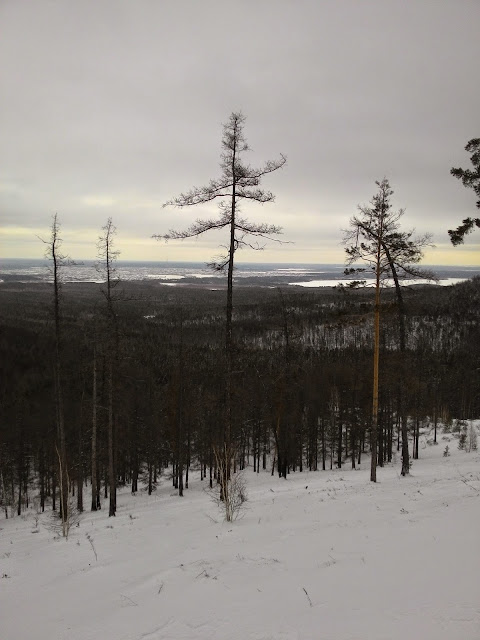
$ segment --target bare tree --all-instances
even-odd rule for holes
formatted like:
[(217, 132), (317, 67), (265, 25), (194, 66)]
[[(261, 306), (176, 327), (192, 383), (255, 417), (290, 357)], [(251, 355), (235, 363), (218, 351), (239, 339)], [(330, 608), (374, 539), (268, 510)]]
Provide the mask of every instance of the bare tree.
[(281, 168), (286, 162), (286, 157), (281, 154), (279, 160), (269, 161), (259, 168), (254, 168), (242, 161), (242, 154), (250, 150), (243, 132), (245, 117), (239, 112), (233, 112), (223, 129), (221, 163), (222, 174), (220, 178), (211, 180), (207, 186), (196, 187), (167, 202), (163, 206), (173, 206), (181, 208), (207, 203), (215, 200), (219, 201), (219, 216), (215, 218), (198, 219), (184, 231), (171, 230), (167, 233), (153, 235), (156, 239), (171, 240), (193, 238), (213, 230), (228, 229), (229, 239), (225, 254), (214, 260), (210, 265), (215, 270), (227, 272), (226, 330), (225, 341), (226, 365), (226, 412), (223, 437), (224, 442), (229, 448), (232, 435), (232, 408), (233, 338), (232, 334), (234, 257), (237, 250), (243, 247), (248, 247), (258, 250), (263, 248), (262, 240), (278, 240), (273, 237), (282, 232), (279, 226), (262, 223), (252, 223), (242, 216), (240, 206), (243, 201), (252, 201), (263, 204), (274, 200), (273, 193), (260, 188), (261, 180), (267, 175)]
[(60, 225), (57, 214), (54, 214), (51, 227), (51, 232), (49, 240), (40, 239), (46, 246), (45, 257), (50, 261), (53, 287), (53, 307), (55, 344), (54, 363), (54, 376), (56, 431), (56, 441), (55, 446), (58, 462), (60, 494), (60, 508), (62, 523), (62, 533), (64, 537), (68, 537), (69, 509), (69, 503), (68, 499), (69, 483), (67, 462), (63, 392), (63, 380), (61, 360), (62, 344), (61, 297), (62, 275), (62, 268), (71, 263), (70, 258), (61, 252), (62, 239), (60, 235)]
[(97, 416), (97, 355), (96, 334), (94, 339), (93, 360), (92, 394), (92, 421), (91, 444), (91, 475), (92, 481), (91, 488), (92, 492), (91, 501), (91, 510), (94, 511), (101, 508), (98, 483), (97, 480), (98, 471), (97, 466), (97, 429), (98, 425)]
[[(450, 172), (453, 176), (461, 180), (464, 186), (468, 188), (472, 188), (479, 199), (476, 201), (476, 207), (480, 210), (480, 138), (474, 138), (469, 141), (465, 147), (466, 151), (471, 152), (471, 160), (474, 170), (457, 168), (452, 168)], [(474, 230), (474, 227), (480, 228), (480, 217), (475, 218), (467, 217), (456, 229), (447, 231), (454, 246), (463, 244), (465, 236)]]
[(226, 478), (224, 485), (221, 484), (219, 491), (214, 490), (213, 499), (225, 512), (225, 519), (228, 523), (234, 521), (244, 510), (247, 499), (247, 489), (246, 482), (243, 470), (230, 474), (230, 470), (237, 453), (233, 448), (224, 443), (222, 448), (214, 448), (215, 459), (218, 473), (221, 478)]
[[(390, 200), (393, 193), (388, 180), (384, 178), (381, 182), (376, 181), (378, 189), (369, 206), (359, 206), (359, 215), (353, 217), (350, 222), (350, 229), (344, 232), (344, 243), (346, 244), (347, 264), (346, 274), (362, 273), (371, 269), (375, 275), (374, 356), (372, 427), (371, 435), (372, 447), (371, 480), (376, 482), (378, 411), (379, 367), (380, 303), (381, 288), (385, 278), (393, 278), (397, 296), (399, 315), (400, 351), (405, 352), (405, 310), (400, 282), (402, 277), (436, 279), (431, 272), (418, 268), (418, 264), (423, 256), (423, 249), (431, 244), (431, 238), (429, 234), (419, 237), (414, 237), (414, 229), (407, 232), (399, 230), (399, 221), (405, 210), (392, 211)], [(402, 475), (409, 474), (409, 459), (406, 415), (402, 417)], [(366, 263), (367, 267), (351, 267), (358, 263)]]
[(102, 229), (103, 233), (99, 238), (97, 244), (98, 257), (97, 270), (105, 276), (105, 285), (102, 291), (106, 304), (106, 331), (105, 350), (107, 369), (108, 397), (107, 401), (108, 465), (109, 491), (109, 516), (115, 516), (116, 510), (116, 475), (115, 452), (114, 380), (114, 374), (118, 360), (119, 336), (117, 317), (115, 306), (116, 297), (113, 292), (119, 281), (116, 275), (115, 263), (120, 251), (114, 249), (114, 239), (116, 232), (116, 228), (113, 224), (112, 219), (108, 218), (107, 222)]

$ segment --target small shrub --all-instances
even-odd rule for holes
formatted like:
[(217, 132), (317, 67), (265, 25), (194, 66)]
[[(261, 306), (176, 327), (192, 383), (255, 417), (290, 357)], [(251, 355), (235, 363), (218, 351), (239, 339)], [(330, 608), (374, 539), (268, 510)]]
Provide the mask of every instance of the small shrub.
[(77, 509), (72, 498), (70, 496), (68, 503), (67, 518), (64, 522), (58, 512), (51, 512), (47, 526), (48, 529), (57, 535), (67, 538), (71, 528), (75, 526), (79, 526), (81, 515)]
[(470, 451), (476, 451), (477, 449), (477, 431), (472, 422), (469, 426), (468, 430), (467, 439), (467, 450)]
[(236, 520), (243, 510), (245, 502), (247, 501), (246, 480), (243, 471), (239, 471), (235, 473), (231, 472), (232, 465), (235, 454), (235, 450), (231, 447), (225, 446), (221, 449), (214, 448), (214, 450), (220, 482), (214, 490), (213, 499), (216, 503), (225, 513), (225, 520), (229, 522)]
[(456, 419), (452, 427), (452, 432), (455, 433), (461, 433), (462, 429), (467, 426), (466, 421)]

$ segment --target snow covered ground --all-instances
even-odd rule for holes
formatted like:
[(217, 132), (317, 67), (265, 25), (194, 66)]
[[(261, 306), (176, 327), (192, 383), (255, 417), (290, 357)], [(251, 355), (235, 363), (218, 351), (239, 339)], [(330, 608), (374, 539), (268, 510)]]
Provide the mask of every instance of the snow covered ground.
[(370, 483), (367, 457), (359, 470), (344, 469), (324, 472), (291, 474), (287, 481), (262, 473), (247, 472), (249, 502), (243, 518), (227, 524), (197, 479), (182, 499), (177, 496), (166, 478), (154, 495), (119, 493), (117, 517), (108, 519), (106, 509), (96, 513), (85, 512), (67, 541), (54, 534), (49, 513), (40, 516), (36, 527), (34, 508), (28, 515), (0, 521), (0, 639), (7, 640), (323, 640), (480, 640), (480, 452), (460, 452), (454, 439), (449, 442), (451, 456), (443, 457), (446, 440), (435, 446), (422, 445), (410, 477), (399, 478), (399, 461), (378, 471), (378, 484)]

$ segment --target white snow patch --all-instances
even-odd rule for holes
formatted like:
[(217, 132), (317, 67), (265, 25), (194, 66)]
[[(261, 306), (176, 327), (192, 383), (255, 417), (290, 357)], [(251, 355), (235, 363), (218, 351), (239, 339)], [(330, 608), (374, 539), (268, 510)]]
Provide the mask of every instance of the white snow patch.
[[(300, 286), (309, 288), (326, 287), (334, 287), (339, 285), (348, 286), (352, 283), (352, 279), (318, 279), (316, 280), (297, 282), (290, 282), (287, 284), (294, 286)], [(431, 280), (419, 279), (402, 280), (400, 285), (405, 286), (421, 285), (430, 284), (437, 284), (443, 286), (448, 286), (464, 282), (467, 278), (452, 278), (441, 279), (436, 282)], [(382, 287), (393, 287), (394, 283), (393, 279), (391, 280), (386, 280), (382, 282)], [(367, 279), (364, 286), (372, 288), (375, 286), (375, 281), (371, 279)], [(362, 277), (360, 273), (358, 280), (362, 280)]]
[[(341, 470), (291, 474), (286, 482), (265, 472), (248, 472), (248, 507), (242, 519), (226, 524), (196, 477), (182, 499), (177, 496), (166, 479), (151, 497), (140, 491), (133, 497), (127, 489), (119, 494), (117, 518), (108, 518), (108, 504), (98, 513), (85, 512), (67, 540), (56, 538), (49, 525), (50, 514), (41, 514), (36, 534), (34, 508), (24, 516), (0, 521), (0, 637), (6, 640), (303, 640), (325, 639), (346, 640), (478, 640), (480, 636), (480, 558), (477, 535), (480, 530), (480, 454), (458, 451), (455, 439), (441, 440), (439, 445), (421, 448), (421, 459), (414, 462), (410, 477), (399, 477), (399, 463), (378, 469), (378, 483), (369, 482), (369, 460), (364, 457), (360, 470), (351, 470), (349, 461)], [(442, 457), (447, 442), (452, 455)]]
[(179, 280), (184, 279), (185, 276), (181, 275), (156, 274), (147, 274), (145, 277), (148, 279), (169, 280)]

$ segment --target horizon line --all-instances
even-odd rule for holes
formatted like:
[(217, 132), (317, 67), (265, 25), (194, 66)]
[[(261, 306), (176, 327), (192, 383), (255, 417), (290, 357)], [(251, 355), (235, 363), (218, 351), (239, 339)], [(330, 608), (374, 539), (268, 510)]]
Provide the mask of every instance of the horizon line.
[[(284, 261), (280, 262), (272, 261), (259, 262), (255, 261), (249, 262), (239, 261), (234, 264), (241, 265), (287, 265), (285, 264), (296, 265), (335, 266), (345, 266), (345, 262), (312, 262)], [(199, 264), (203, 264), (207, 265), (209, 261), (199, 260), (151, 260), (129, 259), (124, 259), (118, 258), (115, 263), (129, 262), (127, 263), (163, 263), (180, 264), (184, 263)], [(455, 267), (474, 269), (480, 269), (480, 265), (464, 264), (421, 263), (419, 266), (456, 268)], [(7, 258), (0, 258), (0, 270), (2, 262), (15, 261), (29, 261), (48, 262), (50, 258), (11, 257)], [(69, 258), (75, 263), (86, 262), (90, 262), (94, 263), (99, 261), (97, 259), (89, 258)]]

